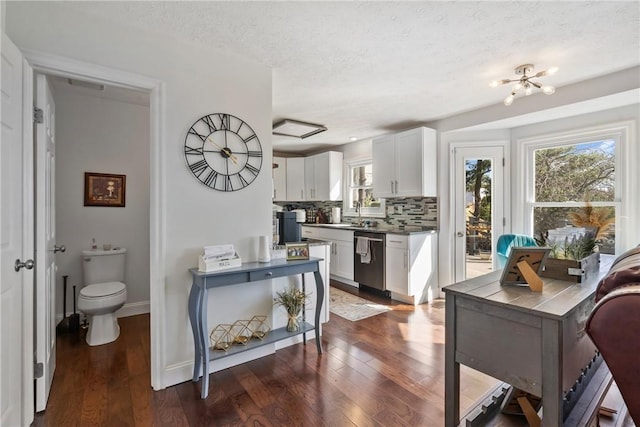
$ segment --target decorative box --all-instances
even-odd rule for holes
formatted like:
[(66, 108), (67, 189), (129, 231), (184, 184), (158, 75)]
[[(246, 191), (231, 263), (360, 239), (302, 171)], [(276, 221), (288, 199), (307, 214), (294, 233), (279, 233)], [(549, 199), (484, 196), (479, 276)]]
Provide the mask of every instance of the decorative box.
[(204, 272), (211, 272), (223, 270), (233, 268), (240, 267), (242, 262), (240, 257), (236, 251), (235, 256), (228, 258), (216, 259), (218, 258), (205, 259), (203, 255), (200, 255), (198, 261), (198, 267), (199, 271)]
[(574, 260), (547, 258), (544, 264), (544, 268), (540, 275), (542, 277), (557, 279), (577, 283), (582, 283), (592, 276), (598, 274), (599, 270), (600, 257), (600, 253), (594, 253), (580, 260)]

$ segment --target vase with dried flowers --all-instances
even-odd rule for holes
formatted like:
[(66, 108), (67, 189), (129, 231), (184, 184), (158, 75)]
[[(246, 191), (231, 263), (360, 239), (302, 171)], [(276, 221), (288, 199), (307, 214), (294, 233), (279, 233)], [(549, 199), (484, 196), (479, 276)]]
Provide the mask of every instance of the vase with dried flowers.
[(289, 332), (296, 332), (300, 330), (300, 314), (310, 294), (304, 292), (292, 285), (288, 289), (276, 293), (276, 297), (274, 299), (274, 304), (284, 307), (287, 313), (288, 318), (286, 330)]

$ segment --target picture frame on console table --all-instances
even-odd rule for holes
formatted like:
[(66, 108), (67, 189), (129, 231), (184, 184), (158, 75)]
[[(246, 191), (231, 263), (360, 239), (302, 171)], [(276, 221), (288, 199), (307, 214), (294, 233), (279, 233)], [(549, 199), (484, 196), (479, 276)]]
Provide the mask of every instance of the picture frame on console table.
[(308, 243), (286, 243), (286, 248), (287, 260), (305, 260), (309, 259), (309, 247)]
[(518, 265), (521, 262), (525, 262), (537, 276), (540, 274), (551, 248), (543, 247), (512, 247), (509, 256), (501, 275), (500, 282), (503, 285), (529, 285), (529, 283)]

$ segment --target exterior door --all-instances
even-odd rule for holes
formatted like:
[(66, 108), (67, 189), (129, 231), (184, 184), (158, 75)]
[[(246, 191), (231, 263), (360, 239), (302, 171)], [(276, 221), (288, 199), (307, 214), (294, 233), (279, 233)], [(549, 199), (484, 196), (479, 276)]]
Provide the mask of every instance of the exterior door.
[(493, 271), (495, 264), (495, 252), (497, 239), (504, 231), (505, 218), (504, 209), (505, 204), (504, 173), (504, 148), (500, 146), (454, 147), (455, 175), (454, 205), (455, 219), (455, 282), (479, 276)]
[(55, 106), (51, 90), (46, 76), (39, 74), (36, 79), (36, 107), (43, 112), (41, 123), (36, 124), (36, 213), (35, 217), (36, 225), (36, 347), (36, 362), (43, 365), (43, 375), (36, 379), (36, 411), (43, 411), (46, 407), (56, 364), (56, 324), (55, 320), (56, 282), (57, 267), (55, 260), (56, 244), (55, 237)]
[(33, 340), (33, 327), (31, 305), (33, 276), (32, 243), (32, 219), (30, 207), (32, 207), (31, 174), (31, 144), (23, 144), (24, 117), (23, 98), (23, 73), (31, 69), (23, 61), (22, 54), (6, 35), (2, 32), (1, 59), (1, 106), (0, 185), (1, 195), (0, 228), (0, 267), (0, 426), (29, 425), (33, 418), (32, 358)]

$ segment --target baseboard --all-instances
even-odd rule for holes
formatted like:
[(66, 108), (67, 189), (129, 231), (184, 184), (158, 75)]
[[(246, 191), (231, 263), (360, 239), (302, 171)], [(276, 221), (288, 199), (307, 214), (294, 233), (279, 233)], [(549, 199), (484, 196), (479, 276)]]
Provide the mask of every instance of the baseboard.
[(126, 304), (120, 309), (116, 313), (118, 318), (150, 313), (150, 301), (142, 301), (138, 302)]
[(356, 282), (339, 276), (330, 275), (330, 279), (344, 284), (347, 285), (358, 288), (360, 284)]

